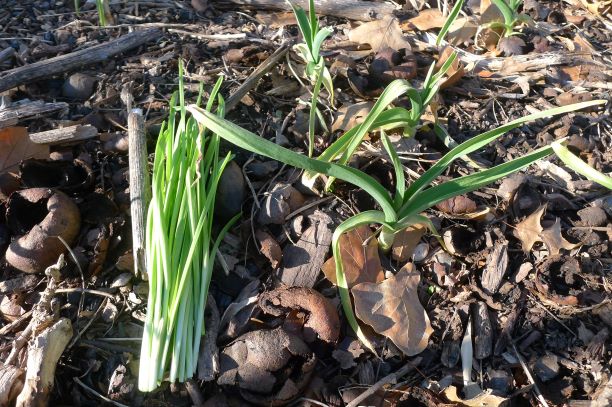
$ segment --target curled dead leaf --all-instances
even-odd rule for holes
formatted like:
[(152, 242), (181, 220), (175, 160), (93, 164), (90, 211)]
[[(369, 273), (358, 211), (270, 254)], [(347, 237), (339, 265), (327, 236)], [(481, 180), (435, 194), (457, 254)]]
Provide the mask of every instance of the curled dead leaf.
[(297, 336), (288, 333), (280, 328), (272, 330), (261, 330), (248, 333), (240, 337), (222, 351), (220, 358), (220, 369), (221, 373), (217, 381), (219, 385), (238, 387), (242, 397), (253, 404), (263, 406), (278, 406), (285, 405), (299, 395), (309, 382), (316, 363), (316, 357), (304, 342)]
[(543, 230), (540, 220), (546, 209), (546, 205), (542, 205), (534, 212), (519, 223), (518, 223), (513, 231), (514, 236), (520, 240), (523, 250), (526, 253), (530, 252), (533, 246), (536, 242), (541, 241), (540, 234)]
[(313, 289), (302, 287), (292, 287), (288, 288), (281, 288), (271, 291), (263, 293), (260, 297), (259, 304), (261, 308), (265, 313), (277, 316), (285, 315), (291, 310), (300, 310), (308, 313), (307, 319), (303, 329), (304, 339), (308, 342), (314, 341), (317, 337), (326, 342), (330, 343), (337, 342), (339, 335), (340, 323), (338, 313), (335, 307), (330, 303), (328, 299)]
[(417, 292), (420, 276), (412, 263), (408, 263), (394, 276), (378, 284), (366, 282), (354, 286), (351, 290), (355, 303), (355, 311), (358, 318), (365, 323), (371, 326), (376, 332), (389, 338), (406, 356), (413, 356), (423, 351), (427, 346), (429, 337), (433, 331), (427, 314), (420, 303)]
[(263, 255), (269, 260), (273, 269), (278, 268), (282, 259), (282, 251), (279, 245), (275, 239), (269, 234), (261, 230), (257, 230), (255, 235), (260, 245), (260, 250)]
[(445, 213), (454, 215), (470, 213), (475, 211), (477, 207), (475, 202), (471, 199), (464, 195), (460, 195), (448, 199), (441, 202), (436, 205), (437, 209)]
[(8, 201), (6, 216), (8, 225), (14, 235), (22, 235), (10, 244), (6, 254), (6, 259), (9, 264), (17, 269), (27, 273), (37, 273), (43, 271), (57, 260), (58, 256), (66, 251), (66, 246), (57, 238), (61, 236), (68, 245), (73, 243), (80, 229), (81, 216), (78, 208), (74, 202), (62, 192), (43, 188), (32, 188), (13, 193)]
[[(348, 286), (350, 288), (360, 283), (366, 282), (375, 283), (384, 280), (384, 274), (378, 252), (378, 242), (368, 226), (362, 226), (351, 230), (340, 237), (340, 252)], [(328, 280), (337, 285), (334, 257), (332, 257), (323, 264), (322, 270)]]

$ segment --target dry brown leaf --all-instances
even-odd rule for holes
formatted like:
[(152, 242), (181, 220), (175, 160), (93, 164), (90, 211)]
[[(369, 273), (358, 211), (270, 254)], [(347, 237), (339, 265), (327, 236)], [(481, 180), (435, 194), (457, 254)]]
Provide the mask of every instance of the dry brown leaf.
[(18, 170), (19, 163), (23, 160), (31, 158), (45, 159), (49, 157), (49, 149), (48, 145), (33, 143), (28, 136), (26, 127), (10, 127), (8, 128), (0, 129), (0, 173)]
[(426, 230), (426, 226), (418, 224), (409, 227), (402, 230), (395, 235), (395, 237), (392, 248), (392, 258), (399, 262), (404, 262), (409, 260), (413, 254), (415, 249)]
[(296, 25), (297, 21), (293, 12), (277, 12), (275, 13), (257, 13), (255, 16), (256, 19), (263, 24), (271, 28), (279, 28), (288, 25)]
[(365, 118), (373, 107), (374, 103), (370, 101), (364, 101), (366, 102), (361, 102), (350, 105), (345, 105), (339, 108), (335, 119), (332, 125), (332, 133), (339, 130), (346, 131), (352, 128), (356, 125), (362, 123)]
[(569, 242), (562, 236), (561, 231), (560, 218), (556, 218), (556, 219), (553, 225), (545, 229), (540, 233), (540, 237), (548, 249), (549, 255), (553, 256), (559, 254), (561, 249), (571, 250), (581, 245), (579, 244), (573, 244)]
[(508, 404), (508, 399), (491, 394), (490, 391), (484, 391), (475, 397), (468, 400), (464, 400), (459, 397), (459, 393), (457, 387), (453, 386), (449, 386), (443, 391), (444, 395), (450, 402), (457, 403), (458, 406), (477, 407), (502, 407)]
[(590, 12), (595, 15), (603, 16), (609, 13), (612, 9), (612, 1), (608, 0), (580, 0), (581, 5)]
[(354, 286), (351, 290), (355, 303), (355, 311), (358, 318), (365, 323), (371, 326), (376, 332), (389, 338), (407, 356), (415, 355), (423, 351), (427, 346), (429, 337), (433, 331), (427, 314), (420, 303), (417, 292), (420, 276), (412, 263), (407, 263), (396, 275), (380, 283), (362, 283)]
[(436, 204), (436, 208), (442, 212), (453, 215), (464, 214), (470, 213), (475, 211), (477, 207), (475, 202), (471, 199), (464, 195), (460, 195), (448, 199)]
[(478, 30), (479, 24), (477, 20), (472, 17), (467, 18), (458, 18), (457, 20), (450, 28), (446, 38), (449, 43), (453, 45), (459, 45), (469, 41), (475, 36)]
[(386, 18), (365, 23), (347, 33), (349, 41), (364, 44), (369, 44), (371, 48), (371, 53), (376, 53), (380, 50), (387, 47), (395, 50), (406, 49), (411, 50), (411, 44), (404, 35), (400, 26), (397, 18), (391, 17), (384, 17)]
[(261, 230), (257, 230), (255, 235), (261, 247), (260, 251), (270, 262), (273, 269), (277, 269), (280, 264), (282, 257), (282, 251), (279, 245), (275, 239), (269, 234)]
[[(444, 89), (454, 85), (465, 75), (464, 65), (461, 61), (460, 58), (456, 58), (452, 64), (447, 72), (447, 77), (441, 85), (441, 88)], [(447, 46), (442, 51), (436, 64), (436, 70), (439, 70), (452, 54), (454, 51), (453, 47)]]
[[(384, 278), (384, 273), (381, 264), (378, 252), (378, 241), (373, 235), (369, 227), (364, 225), (350, 231), (342, 235), (339, 242), (342, 261), (347, 282), (349, 288), (361, 283), (369, 282), (373, 283), (382, 281)], [(322, 270), (328, 280), (337, 285), (334, 257), (326, 261), (322, 268)]]
[(421, 31), (427, 31), (436, 28), (442, 28), (446, 20), (446, 17), (442, 15), (441, 11), (436, 8), (421, 10), (418, 15), (408, 20), (406, 24), (402, 24), (402, 28), (409, 29), (415, 28)]
[(536, 242), (541, 241), (540, 235), (543, 229), (540, 223), (540, 220), (546, 208), (546, 205), (539, 206), (541, 207), (518, 224), (516, 226), (513, 232), (514, 236), (520, 240), (522, 245), (523, 251), (527, 253), (530, 252), (533, 246)]

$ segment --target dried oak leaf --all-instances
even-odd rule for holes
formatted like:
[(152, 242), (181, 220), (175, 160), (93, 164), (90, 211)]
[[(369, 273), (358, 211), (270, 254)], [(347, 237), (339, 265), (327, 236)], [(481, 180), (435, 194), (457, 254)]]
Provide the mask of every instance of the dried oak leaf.
[(363, 122), (374, 105), (374, 103), (370, 101), (366, 101), (348, 105), (344, 105), (338, 109), (336, 117), (332, 125), (332, 133), (339, 130), (346, 131)]
[(432, 8), (428, 9), (421, 10), (417, 16), (410, 19), (405, 23), (401, 25), (407, 29), (411, 29), (415, 28), (420, 31), (428, 31), (432, 29), (437, 29), (442, 28), (447, 19), (438, 8)]
[(540, 233), (540, 237), (546, 246), (551, 256), (559, 254), (561, 249), (571, 250), (581, 245), (579, 244), (573, 244), (569, 242), (562, 236), (561, 231), (560, 218), (556, 218), (556, 219), (552, 226), (545, 229)]
[(364, 44), (369, 44), (371, 48), (371, 52), (375, 53), (384, 48), (391, 48), (395, 50), (404, 49), (411, 49), (411, 44), (404, 35), (400, 26), (397, 18), (388, 16), (386, 18), (365, 23), (347, 33), (349, 41)]
[(264, 312), (276, 316), (286, 315), (289, 310), (302, 310), (308, 313), (307, 319), (303, 328), (304, 338), (307, 342), (311, 342), (315, 340), (317, 336), (322, 340), (329, 343), (336, 342), (339, 336), (340, 323), (338, 313), (335, 307), (330, 303), (328, 299), (313, 289), (301, 287), (292, 287), (288, 288), (281, 288), (271, 291), (263, 293), (260, 297), (259, 304)]
[[(368, 282), (373, 283), (383, 281), (384, 275), (378, 252), (378, 241), (373, 235), (369, 227), (365, 225), (351, 230), (340, 237), (340, 252), (348, 286), (350, 288), (360, 283)], [(322, 270), (327, 279), (337, 285), (335, 262), (333, 256), (323, 264)]]
[(533, 246), (536, 242), (541, 241), (540, 234), (543, 230), (540, 220), (546, 208), (546, 205), (542, 205), (534, 212), (518, 224), (513, 231), (514, 236), (520, 240), (522, 245), (523, 251), (527, 253), (530, 252)]
[(23, 127), (10, 127), (8, 128), (0, 129), (0, 173), (7, 171), (16, 171), (20, 162), (26, 159), (33, 158), (37, 158), (41, 159), (48, 158), (49, 154), (49, 146), (32, 142), (28, 136), (27, 128)]
[(427, 346), (429, 337), (433, 331), (427, 314), (419, 301), (417, 291), (420, 276), (412, 263), (408, 263), (394, 276), (380, 283), (362, 283), (354, 286), (351, 290), (355, 303), (356, 314), (359, 319), (370, 326), (378, 333), (388, 337), (407, 356), (415, 355), (423, 351)]
[(261, 230), (257, 230), (255, 235), (261, 247), (260, 250), (263, 255), (269, 260), (273, 269), (277, 269), (282, 259), (282, 251), (279, 245), (275, 239), (269, 234)]
[(426, 230), (425, 225), (417, 224), (404, 229), (397, 233), (396, 233), (391, 252), (393, 259), (399, 262), (403, 262), (407, 261), (412, 257), (419, 242)]

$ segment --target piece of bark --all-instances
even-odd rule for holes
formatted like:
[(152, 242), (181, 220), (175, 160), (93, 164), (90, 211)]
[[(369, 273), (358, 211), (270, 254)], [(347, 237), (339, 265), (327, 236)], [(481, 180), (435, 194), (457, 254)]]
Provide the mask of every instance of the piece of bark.
[(20, 122), (27, 119), (32, 119), (63, 110), (68, 109), (68, 104), (63, 102), (51, 103), (47, 103), (40, 101), (30, 101), (30, 102), (19, 104), (0, 110), (0, 129), (17, 125)]
[(332, 222), (330, 217), (321, 211), (315, 211), (315, 213), (309, 217), (311, 224), (309, 228), (304, 231), (296, 245), (287, 245), (283, 252), (283, 266), (278, 275), (281, 281), (288, 286), (295, 286), (312, 288), (315, 285), (331, 243), (332, 233), (330, 226)]
[(219, 351), (216, 344), (219, 331), (220, 321), (220, 313), (213, 297), (210, 294), (207, 299), (206, 316), (205, 320), (206, 334), (201, 344), (198, 359), (198, 379), (206, 382), (215, 380), (216, 375), (219, 373)]
[[(390, 3), (384, 2), (375, 2), (355, 0), (313, 0), (317, 14), (339, 17), (359, 21), (374, 21), (390, 15), (396, 10), (396, 6)], [(281, 10), (292, 11), (291, 5), (286, 0), (227, 0), (220, 2), (215, 2), (215, 6), (222, 7), (230, 7), (235, 8), (236, 4), (245, 6), (257, 10)], [(294, 3), (302, 7), (303, 9), (308, 10), (308, 0), (295, 0)]]
[(489, 314), (486, 304), (483, 302), (476, 302), (473, 306), (473, 310), (472, 317), (473, 315), (474, 349), (474, 357), (479, 360), (489, 357), (492, 353), (493, 335)]
[(501, 283), (506, 272), (508, 263), (508, 256), (507, 251), (508, 247), (507, 243), (500, 244), (499, 243), (495, 245), (493, 250), (489, 255), (487, 259), (487, 264), (481, 278), (482, 287), (485, 293), (492, 295), (496, 293), (501, 285)]
[(447, 330), (449, 337), (444, 340), (441, 357), (441, 361), (443, 365), (449, 368), (453, 368), (458, 362), (460, 358), (460, 346), (463, 335), (463, 325), (461, 319), (460, 313), (456, 312), (452, 317)]
[(12, 405), (15, 399), (22, 390), (24, 382), (23, 381), (24, 371), (16, 366), (0, 364), (0, 406), (5, 406)]
[(134, 31), (111, 41), (91, 47), (85, 48), (74, 52), (48, 59), (43, 60), (10, 70), (4, 72), (0, 78), (0, 92), (28, 83), (32, 82), (90, 65), (102, 62), (107, 62), (109, 58), (139, 46), (157, 38), (162, 34), (161, 30), (154, 28), (140, 31)]
[(513, 307), (511, 312), (508, 316), (496, 343), (494, 349), (494, 355), (497, 356), (501, 355), (505, 348), (507, 344), (518, 318), (522, 312), (525, 304), (526, 298), (524, 291), (523, 291), (516, 305)]
[(30, 140), (35, 143), (40, 144), (55, 145), (72, 143), (97, 137), (98, 133), (97, 129), (91, 125), (76, 125), (35, 133), (29, 134)]
[(144, 128), (144, 121), (141, 109), (133, 109), (128, 116), (129, 154), (129, 172), (130, 190), (132, 235), (133, 247), (134, 269), (136, 275), (146, 279), (147, 273), (145, 258), (145, 226), (146, 210), (150, 197), (147, 162), (146, 136)]
[(28, 348), (27, 359), (25, 383), (22, 391), (17, 398), (16, 407), (47, 407), (54, 382), (56, 367), (59, 359), (71, 338), (73, 333), (72, 325), (69, 319), (65, 318), (61, 318), (60, 320), (45, 329), (31, 341)]

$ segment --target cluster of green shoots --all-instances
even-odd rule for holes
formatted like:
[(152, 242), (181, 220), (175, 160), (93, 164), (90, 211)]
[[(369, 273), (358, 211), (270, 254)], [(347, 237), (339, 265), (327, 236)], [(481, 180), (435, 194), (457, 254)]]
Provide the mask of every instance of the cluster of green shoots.
[[(146, 258), (149, 281), (148, 311), (144, 329), (140, 356), (139, 391), (152, 391), (164, 380), (169, 369), (169, 380), (183, 382), (195, 373), (201, 339), (204, 334), (204, 311), (215, 258), (220, 240), (234, 220), (231, 220), (213, 240), (213, 225), (215, 198), (218, 182), (225, 167), (231, 158), (229, 154), (221, 159), (219, 155), (219, 136), (198, 125), (194, 119), (187, 116), (182, 75), (182, 65), (179, 65), (179, 78), (178, 108), (175, 94), (171, 99), (168, 119), (163, 125), (157, 142), (152, 177), (152, 198), (148, 209), (146, 231)], [(219, 79), (203, 112), (211, 112), (221, 84)], [(224, 108), (223, 99), (218, 96), (218, 105), (215, 117), (222, 117)], [(202, 89), (196, 107), (201, 99)]]
[(492, 3), (498, 8), (501, 13), (503, 18), (503, 22), (492, 22), (486, 25), (493, 29), (500, 28), (503, 32), (502, 36), (507, 37), (519, 34), (513, 30), (517, 25), (528, 22), (530, 20), (528, 16), (518, 11), (523, 2), (522, 0), (491, 0)]
[(308, 136), (308, 156), (312, 157), (314, 150), (314, 144), (317, 110), (318, 97), (322, 86), (328, 91), (333, 106), (334, 94), (333, 85), (331, 75), (325, 64), (324, 60), (320, 54), (321, 45), (326, 38), (332, 34), (332, 30), (326, 27), (320, 29), (318, 19), (315, 13), (314, 0), (309, 0), (309, 10), (308, 14), (300, 7), (289, 1), (293, 9), (299, 28), (305, 43), (296, 44), (294, 48), (298, 54), (306, 63), (305, 72), (309, 80), (313, 86), (309, 117)]

